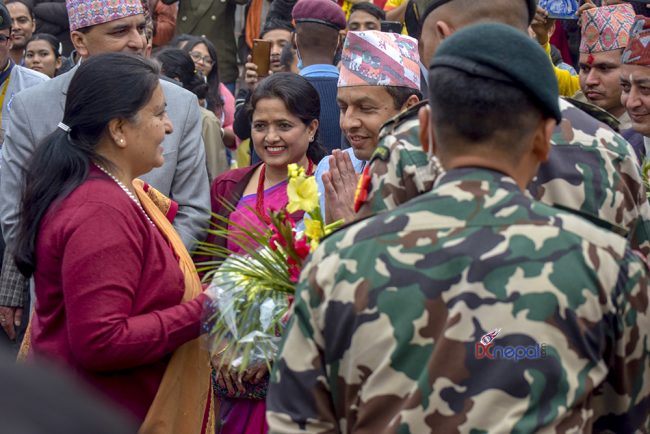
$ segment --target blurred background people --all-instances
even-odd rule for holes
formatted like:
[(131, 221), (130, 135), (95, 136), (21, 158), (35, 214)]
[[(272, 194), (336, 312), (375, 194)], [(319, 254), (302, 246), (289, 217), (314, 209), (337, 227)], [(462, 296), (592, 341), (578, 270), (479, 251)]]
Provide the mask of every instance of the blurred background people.
[(368, 2), (361, 2), (353, 5), (350, 9), (350, 13), (347, 19), (347, 31), (381, 30), (381, 22), (386, 20), (386, 14), (383, 10), (372, 3)]
[(206, 80), (209, 87), (206, 102), (206, 108), (214, 113), (220, 121), (224, 129), (228, 131), (225, 141), (228, 147), (235, 148), (235, 138), (232, 132), (232, 127), (234, 119), (235, 105), (235, 100), (233, 95), (230, 91), (220, 80), (217, 51), (214, 45), (207, 38), (190, 38), (184, 43), (182, 48), (188, 52), (194, 62), (197, 69), (202, 73)]
[[(199, 100), (199, 104), (204, 101), (209, 93), (209, 86), (200, 74), (196, 72), (194, 61), (186, 51), (176, 48), (166, 48), (156, 54), (155, 58), (161, 65), (161, 74), (178, 82), (186, 89), (194, 93)], [(201, 106), (202, 135), (206, 153), (206, 164), (210, 181), (220, 174), (229, 169), (228, 159), (225, 146), (223, 142), (223, 131), (220, 121), (213, 112)]]
[(38, 34), (34, 34), (27, 44), (25, 51), (25, 66), (30, 69), (40, 72), (51, 78), (55, 77), (62, 65), (61, 46), (60, 42), (52, 35), (43, 33)]
[(32, 6), (30, 0), (5, 0), (5, 4), (11, 15), (11, 40), (12, 44), (11, 51), (11, 56), (14, 62), (19, 65), (23, 65), (24, 54), (27, 43), (31, 38), (35, 30), (35, 21)]

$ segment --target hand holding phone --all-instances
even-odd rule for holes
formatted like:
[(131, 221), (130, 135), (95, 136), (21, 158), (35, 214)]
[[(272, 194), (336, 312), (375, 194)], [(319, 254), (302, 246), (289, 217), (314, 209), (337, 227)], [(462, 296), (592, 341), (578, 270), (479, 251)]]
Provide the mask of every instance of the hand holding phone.
[(382, 32), (389, 33), (394, 33), (401, 34), (403, 26), (401, 22), (397, 21), (382, 21), (380, 25), (380, 29)]
[(254, 39), (253, 43), (252, 56), (252, 61), (257, 67), (257, 75), (260, 77), (264, 77), (269, 75), (270, 68), (270, 64), (271, 42), (260, 39)]

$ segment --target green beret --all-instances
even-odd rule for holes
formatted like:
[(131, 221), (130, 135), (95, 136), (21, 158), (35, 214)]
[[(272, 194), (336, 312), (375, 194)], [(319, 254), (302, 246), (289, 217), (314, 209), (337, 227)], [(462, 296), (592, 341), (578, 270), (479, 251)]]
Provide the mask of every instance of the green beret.
[[(420, 24), (422, 24), (427, 16), (435, 9), (443, 5), (452, 1), (453, 0), (414, 0), (415, 9), (416, 13), (419, 17)], [(538, 0), (524, 0), (528, 9), (529, 17), (529, 25), (535, 16)], [(477, 1), (490, 1), (488, 0), (474, 0)]]
[(546, 115), (555, 119), (559, 123), (562, 117), (559, 105), (559, 90), (556, 76), (549, 58), (543, 48), (526, 34), (507, 25), (495, 23), (485, 23), (466, 27), (454, 33), (439, 46), (432, 60), (431, 69), (438, 67), (447, 67), (462, 71), (472, 75), (509, 83), (523, 90), (533, 99), (540, 110)]

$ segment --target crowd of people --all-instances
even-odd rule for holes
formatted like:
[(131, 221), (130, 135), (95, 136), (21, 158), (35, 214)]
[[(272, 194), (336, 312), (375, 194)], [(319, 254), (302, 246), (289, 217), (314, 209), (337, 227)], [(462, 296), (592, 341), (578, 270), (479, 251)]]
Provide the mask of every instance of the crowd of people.
[[(584, 0), (570, 19), (556, 19), (563, 2), (544, 8), (535, 0), (74, 0), (58, 1), (6, 0), (0, 3), (0, 343), (0, 377), (27, 398), (0, 405), (0, 432), (137, 432), (145, 434), (275, 433), (648, 432), (650, 423), (650, 1)], [(239, 368), (229, 357), (229, 341), (205, 345), (205, 310), (216, 295), (197, 266), (211, 260), (199, 246), (246, 256), (240, 240), (271, 227), (273, 212), (289, 205), (292, 164), (315, 178), (323, 222), (337, 226), (312, 252), (299, 277), (278, 354), (270, 362)], [(65, 405), (38, 391), (49, 383), (86, 415), (64, 427)], [(304, 228), (304, 211), (287, 215), (291, 227)], [(33, 412), (41, 404), (53, 411)]]

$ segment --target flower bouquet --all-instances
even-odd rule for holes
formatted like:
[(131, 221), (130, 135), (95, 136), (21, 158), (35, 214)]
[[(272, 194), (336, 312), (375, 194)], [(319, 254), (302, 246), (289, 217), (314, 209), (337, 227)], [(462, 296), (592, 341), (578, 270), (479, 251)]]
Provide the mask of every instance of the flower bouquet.
[[(321, 216), (317, 186), (313, 176), (306, 176), (303, 168), (291, 163), (288, 168), (289, 180), (287, 188), (288, 204), (285, 208), (268, 212), (270, 223), (262, 227), (237, 223), (225, 217), (212, 214), (215, 222), (209, 232), (216, 236), (225, 238), (240, 248), (241, 252), (236, 253), (225, 247), (208, 243), (201, 243), (196, 253), (210, 256), (216, 259), (197, 264), (199, 272), (205, 273), (204, 280), (209, 282), (212, 301), (205, 309), (204, 325), (211, 354), (242, 373), (250, 366), (266, 363), (269, 368), (277, 353), (281, 334), (286, 324), (301, 269), (309, 253), (318, 246), (320, 239), (340, 226), (341, 222), (325, 225)], [(302, 224), (296, 225), (291, 217), (300, 212), (304, 213)], [(234, 210), (233, 205), (227, 205), (230, 210)], [(296, 230), (303, 225), (305, 230)]]

